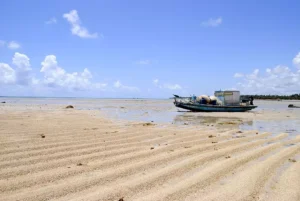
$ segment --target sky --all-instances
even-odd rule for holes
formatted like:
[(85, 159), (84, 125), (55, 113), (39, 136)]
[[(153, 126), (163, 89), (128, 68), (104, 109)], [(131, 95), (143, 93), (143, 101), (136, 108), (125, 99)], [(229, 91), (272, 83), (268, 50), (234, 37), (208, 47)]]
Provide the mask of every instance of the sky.
[(186, 0), (92, 0), (84, 1), (72, 0), (30, 1), (2, 0), (0, 6), (0, 96), (30, 96), (75, 97), (124, 98), (167, 98), (175, 94), (184, 96), (205, 94), (213, 95), (214, 91), (231, 89), (240, 90), (242, 94), (289, 94), (300, 93), (300, 2), (296, 0), (285, 1), (271, 0), (260, 1)]

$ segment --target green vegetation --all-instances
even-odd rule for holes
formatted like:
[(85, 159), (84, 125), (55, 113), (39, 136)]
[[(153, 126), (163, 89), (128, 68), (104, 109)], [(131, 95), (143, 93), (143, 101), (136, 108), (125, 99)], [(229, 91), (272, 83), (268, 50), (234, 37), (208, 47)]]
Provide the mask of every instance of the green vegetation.
[(294, 94), (290, 95), (241, 95), (241, 99), (249, 99), (251, 96), (255, 99), (253, 100), (258, 99), (262, 99), (267, 100), (265, 99), (272, 100), (300, 100), (300, 94)]

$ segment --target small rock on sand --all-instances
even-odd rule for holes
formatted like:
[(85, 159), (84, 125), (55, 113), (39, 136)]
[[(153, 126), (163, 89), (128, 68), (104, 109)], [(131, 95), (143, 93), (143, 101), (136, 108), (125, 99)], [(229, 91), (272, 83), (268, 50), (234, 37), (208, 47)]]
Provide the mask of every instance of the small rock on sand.
[(78, 163), (77, 166), (82, 166), (83, 164), (82, 163)]
[(234, 125), (238, 123), (234, 122), (220, 122), (217, 124), (224, 125)]
[(149, 148), (152, 150), (155, 148), (153, 147)]
[(39, 135), (42, 137), (40, 138), (45, 138), (45, 135), (43, 134)]
[(7, 103), (4, 101), (2, 102), (0, 103)]
[(65, 109), (71, 109), (75, 107), (71, 105), (69, 105), (65, 107), (67, 108)]
[(143, 126), (154, 126), (156, 124), (150, 123), (144, 123)]
[(237, 131), (237, 133), (244, 133), (241, 131)]
[(296, 160), (294, 159), (289, 159), (290, 162), (296, 162)]
[(124, 198), (123, 197), (118, 200), (119, 201), (124, 201)]
[(210, 138), (216, 137), (217, 136), (211, 135), (207, 136)]

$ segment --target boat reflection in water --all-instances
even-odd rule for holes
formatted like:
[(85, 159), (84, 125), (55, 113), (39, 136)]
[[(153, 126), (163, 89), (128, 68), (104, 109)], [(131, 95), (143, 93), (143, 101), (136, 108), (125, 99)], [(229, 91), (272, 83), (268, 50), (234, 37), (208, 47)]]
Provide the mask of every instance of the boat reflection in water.
[(245, 119), (243, 120), (238, 118), (234, 118), (230, 117), (231, 118), (225, 117), (217, 117), (197, 115), (197, 113), (187, 112), (184, 113), (179, 115), (175, 116), (173, 120), (173, 124), (183, 125), (184, 124), (194, 125), (205, 126), (212, 125), (224, 127), (236, 128), (237, 129), (244, 126), (251, 127), (253, 126), (253, 121), (251, 120)]

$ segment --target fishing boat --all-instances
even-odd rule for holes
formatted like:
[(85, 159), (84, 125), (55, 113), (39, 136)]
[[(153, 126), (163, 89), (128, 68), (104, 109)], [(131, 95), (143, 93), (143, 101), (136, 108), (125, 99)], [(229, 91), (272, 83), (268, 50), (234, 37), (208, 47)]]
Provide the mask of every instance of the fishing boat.
[(215, 91), (214, 96), (208, 96), (204, 95), (196, 97), (196, 96), (187, 97), (183, 97), (176, 95), (174, 95), (174, 105), (179, 108), (185, 109), (196, 112), (243, 112), (251, 110), (256, 108), (257, 106), (253, 105), (253, 100), (245, 101), (246, 100), (241, 101), (240, 98), (240, 92), (238, 91)]

